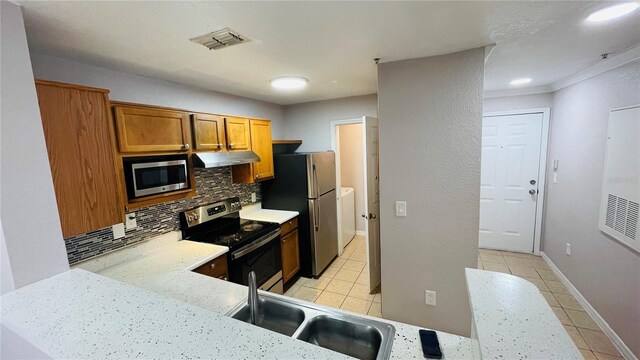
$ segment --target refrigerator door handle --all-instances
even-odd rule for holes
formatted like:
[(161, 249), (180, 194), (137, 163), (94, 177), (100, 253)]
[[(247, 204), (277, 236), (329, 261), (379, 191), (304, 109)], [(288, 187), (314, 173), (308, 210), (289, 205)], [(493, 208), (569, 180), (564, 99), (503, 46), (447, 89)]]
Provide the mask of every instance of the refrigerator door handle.
[[(314, 221), (315, 229), (316, 232), (319, 231), (320, 221), (320, 210), (319, 199), (316, 199), (314, 202), (314, 212), (315, 217)], [(315, 208), (315, 207), (317, 207), (317, 212)]]

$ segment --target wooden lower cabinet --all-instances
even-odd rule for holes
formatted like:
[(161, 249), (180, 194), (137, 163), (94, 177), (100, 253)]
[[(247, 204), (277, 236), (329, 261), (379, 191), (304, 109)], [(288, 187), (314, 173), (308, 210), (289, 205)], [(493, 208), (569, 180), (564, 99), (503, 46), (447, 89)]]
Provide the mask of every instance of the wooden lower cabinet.
[(299, 246), (299, 241), (297, 225), (297, 218), (295, 218), (290, 221), (282, 225), (281, 226), (282, 233), (281, 238), (282, 270), (283, 268), (283, 282), (286, 283), (296, 275), (300, 269)]
[(192, 271), (205, 275), (223, 280), (228, 280), (228, 271), (227, 258), (226, 253), (197, 268)]

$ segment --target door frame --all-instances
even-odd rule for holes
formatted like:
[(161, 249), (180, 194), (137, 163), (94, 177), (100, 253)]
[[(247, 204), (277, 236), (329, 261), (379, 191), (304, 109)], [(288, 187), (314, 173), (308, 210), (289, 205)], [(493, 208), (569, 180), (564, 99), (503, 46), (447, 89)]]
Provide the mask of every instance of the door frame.
[[(338, 255), (341, 256), (344, 249), (342, 235), (342, 209), (341, 186), (340, 156), (340, 152), (337, 134), (338, 126), (342, 125), (359, 124), (364, 124), (364, 116), (361, 117), (330, 121), (330, 127), (331, 149), (335, 152), (336, 176), (336, 196), (338, 227)], [(356, 235), (360, 235), (357, 230), (356, 231)], [(365, 202), (367, 197), (364, 193)], [(365, 238), (367, 236), (365, 230)]]
[(536, 214), (534, 230), (534, 238), (533, 255), (540, 255), (541, 237), (543, 218), (546, 183), (546, 171), (548, 156), (549, 127), (550, 123), (550, 108), (538, 108), (515, 110), (510, 110), (487, 112), (483, 112), (483, 117), (494, 116), (506, 116), (532, 114), (543, 114), (540, 154), (539, 161), (538, 194), (536, 206)]

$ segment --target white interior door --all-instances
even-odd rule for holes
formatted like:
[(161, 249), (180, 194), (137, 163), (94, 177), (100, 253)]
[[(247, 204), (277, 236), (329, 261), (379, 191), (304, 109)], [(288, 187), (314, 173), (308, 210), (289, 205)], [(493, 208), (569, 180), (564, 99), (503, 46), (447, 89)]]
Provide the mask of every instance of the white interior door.
[(494, 116), (483, 117), (482, 142), (479, 247), (529, 253), (533, 252), (537, 208), (543, 121), (543, 113)]
[(380, 245), (379, 198), (379, 136), (378, 119), (371, 117), (363, 117), (364, 179), (364, 192), (366, 196), (364, 217), (367, 221), (366, 227), (367, 235), (367, 245), (366, 249), (368, 260), (367, 267), (369, 271), (369, 279), (370, 291), (373, 291), (380, 283), (381, 276), (380, 259)]

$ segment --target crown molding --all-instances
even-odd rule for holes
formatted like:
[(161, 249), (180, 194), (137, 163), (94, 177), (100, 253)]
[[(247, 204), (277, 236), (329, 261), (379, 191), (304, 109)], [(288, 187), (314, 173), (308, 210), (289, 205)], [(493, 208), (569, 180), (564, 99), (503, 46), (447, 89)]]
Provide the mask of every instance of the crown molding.
[(640, 59), (640, 42), (623, 51), (610, 56), (606, 59), (602, 60), (596, 64), (567, 77), (547, 85), (532, 87), (513, 88), (501, 90), (492, 90), (484, 92), (484, 97), (488, 98), (514, 96), (539, 94), (544, 93), (554, 92), (583, 81), (615, 68), (619, 67), (636, 60)]
[(550, 85), (553, 92), (575, 84), (593, 77), (615, 68), (619, 67), (635, 60), (640, 59), (640, 42), (621, 52), (610, 56), (594, 65), (578, 72), (568, 77), (555, 82)]
[(501, 90), (493, 90), (484, 92), (484, 98), (506, 97), (511, 96), (533, 95), (536, 94), (548, 93), (553, 91), (549, 85), (542, 85), (544, 86), (527, 87), (517, 88), (513, 88)]

